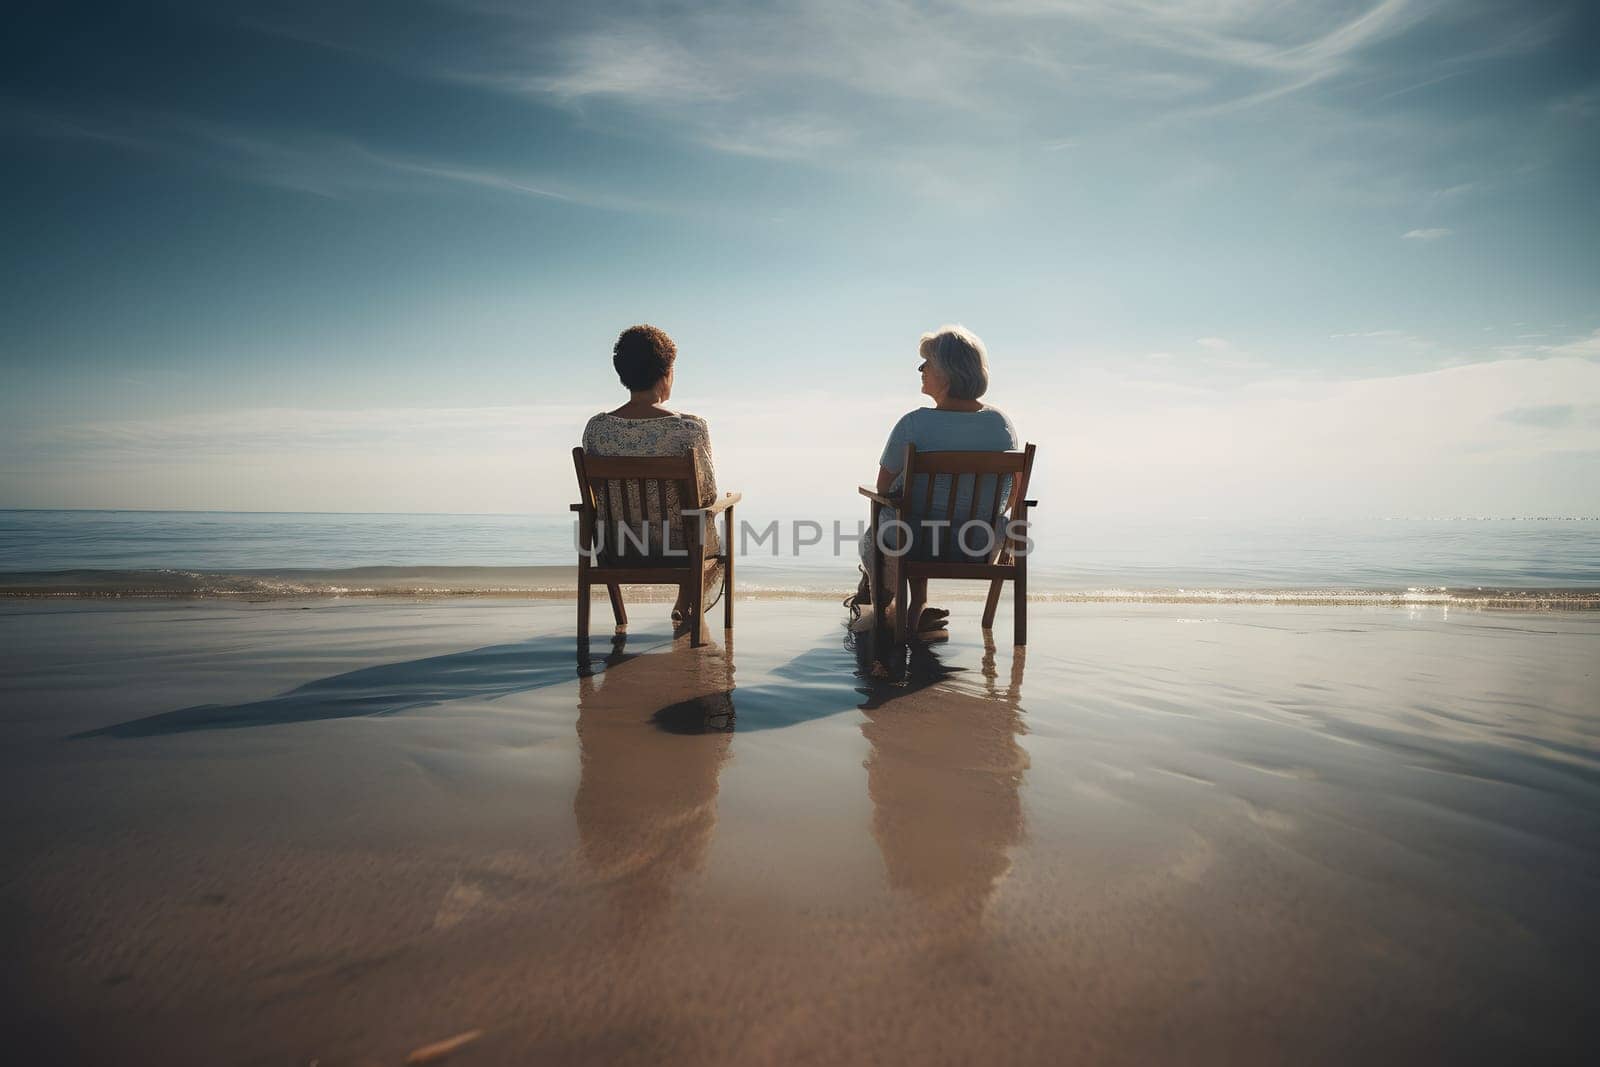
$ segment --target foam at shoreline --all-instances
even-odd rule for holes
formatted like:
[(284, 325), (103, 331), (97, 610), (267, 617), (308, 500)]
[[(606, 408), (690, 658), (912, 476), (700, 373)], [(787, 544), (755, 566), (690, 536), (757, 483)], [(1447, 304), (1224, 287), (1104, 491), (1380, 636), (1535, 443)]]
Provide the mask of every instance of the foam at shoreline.
[(578, 571), (573, 566), (487, 567), (372, 567), (329, 569), (196, 570), (169, 568), (149, 569), (79, 569), (52, 571), (0, 572), (0, 597), (247, 597), (364, 596), (464, 596), (527, 595), (572, 596)]
[[(97, 598), (206, 598), (247, 599), (436, 597), (573, 599), (578, 571), (572, 566), (462, 567), (381, 567), (212, 571), (173, 569), (124, 570), (92, 569), (0, 573), (0, 599)], [(1045, 603), (1258, 604), (1263, 605), (1432, 605), (1525, 610), (1600, 610), (1600, 588), (1552, 588), (1414, 587), (1399, 589), (1367, 588), (1143, 588), (1123, 586), (1096, 588), (1040, 588), (1036, 581), (1029, 598)], [(851, 591), (843, 587), (769, 584), (747, 578), (739, 588), (740, 599), (839, 600)], [(953, 583), (939, 589), (940, 600), (982, 600), (986, 588), (980, 583)], [(670, 600), (669, 586), (630, 587), (630, 600)]]

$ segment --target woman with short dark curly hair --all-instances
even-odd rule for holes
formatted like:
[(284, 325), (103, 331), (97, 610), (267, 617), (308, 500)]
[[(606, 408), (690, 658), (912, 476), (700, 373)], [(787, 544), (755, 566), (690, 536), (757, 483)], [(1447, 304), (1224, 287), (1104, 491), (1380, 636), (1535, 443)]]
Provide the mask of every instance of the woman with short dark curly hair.
[(622, 331), (613, 347), (613, 364), (622, 383), (634, 394), (649, 391), (659, 382), (670, 377), (676, 357), (676, 345), (665, 332), (651, 325), (637, 325)]
[[(707, 423), (698, 416), (672, 411), (662, 406), (671, 396), (677, 350), (667, 333), (651, 325), (637, 325), (622, 331), (613, 348), (613, 366), (631, 398), (615, 411), (599, 413), (589, 420), (582, 435), (585, 453), (602, 456), (697, 456), (699, 477), (697, 506), (706, 507), (718, 498)], [(676, 518), (681, 513), (676, 488), (668, 483), (667, 500), (638, 500), (638, 485), (630, 485), (630, 513), (647, 517), (646, 534), (662, 530), (663, 518), (669, 518), (670, 548), (682, 548), (682, 532)], [(614, 486), (608, 498), (599, 501), (602, 518), (626, 515), (619, 486)], [(722, 587), (722, 568), (720, 564), (706, 575), (705, 608), (714, 603)], [(719, 555), (721, 550), (715, 522), (705, 524), (705, 555)], [(683, 621), (689, 607), (690, 589), (682, 588), (673, 609), (674, 623)]]

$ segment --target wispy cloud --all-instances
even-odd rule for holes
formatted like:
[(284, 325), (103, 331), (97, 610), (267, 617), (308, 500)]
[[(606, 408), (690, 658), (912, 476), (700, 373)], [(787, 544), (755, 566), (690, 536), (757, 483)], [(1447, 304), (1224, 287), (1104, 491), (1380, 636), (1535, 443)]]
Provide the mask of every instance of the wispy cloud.
[[(834, 86), (868, 97), (984, 109), (1021, 103), (1007, 88), (1006, 70), (1026, 75), (1032, 88), (1068, 93), (1202, 102), (1238, 106), (1265, 101), (1332, 77), (1345, 69), (1349, 57), (1413, 26), (1439, 7), (1435, 0), (1383, 0), (1330, 21), (1326, 4), (1291, 3), (1287, 13), (1273, 13), (1254, 0), (1184, 8), (1136, 0), (995, 3), (961, 2), (936, 14), (915, 4), (826, 2), (761, 9), (714, 8), (665, 20), (642, 12), (604, 16), (601, 27), (574, 34), (560, 47), (564, 65), (560, 73), (521, 83), (566, 95), (586, 93), (636, 97), (648, 107), (667, 101), (757, 97), (776, 83)], [(1252, 73), (1268, 80), (1250, 85), (1216, 77), (1217, 70)], [(1107, 65), (1103, 40), (1118, 42), (1130, 62)]]
[(1039, 476), (1043, 492), (1070, 492), (1082, 512), (1142, 513), (1157, 507), (1193, 514), (1442, 514), (1593, 513), (1600, 509), (1600, 491), (1551, 477), (1552, 465), (1582, 455), (1600, 456), (1600, 400), (1575, 403), (1573, 397), (1600, 398), (1600, 367), (1588, 360), (1556, 358), (1499, 360), (1412, 374), (1337, 380), (1268, 376), (1229, 386), (1213, 379), (1211, 387), (1162, 393), (1143, 380), (1104, 370), (1062, 392), (1071, 399), (1064, 411), (1023, 398), (1008, 411), (1023, 433), (1041, 444), (1041, 455), (1071, 455), (1069, 471), (1054, 468)]
[(1223, 371), (1259, 371), (1271, 366), (1268, 362), (1260, 359), (1242, 350), (1233, 342), (1222, 337), (1209, 336), (1196, 339), (1195, 344), (1207, 353), (1200, 361), (1204, 366)]
[(1330, 340), (1346, 342), (1342, 347), (1346, 350), (1362, 348), (1384, 352), (1437, 353), (1443, 348), (1438, 341), (1402, 329), (1386, 328), (1360, 331), (1343, 332), (1330, 335)]
[(69, 115), (14, 108), (0, 112), (0, 127), (25, 136), (92, 143), (214, 169), (240, 181), (332, 199), (373, 192), (417, 192), (464, 185), (515, 195), (622, 211), (652, 210), (651, 206), (636, 200), (564, 186), (558, 182), (497, 168), (419, 158), (374, 148), (355, 138), (309, 133), (266, 130), (185, 115), (127, 110), (95, 115)]
[(1593, 85), (1577, 92), (1559, 97), (1551, 102), (1551, 108), (1557, 115), (1580, 123), (1591, 124), (1600, 121), (1600, 85)]
[(1583, 358), (1600, 359), (1600, 329), (1596, 329), (1587, 336), (1547, 347), (1542, 350), (1547, 354), (1556, 357), (1568, 356)]
[(668, 101), (725, 99), (736, 94), (725, 70), (704, 59), (695, 51), (641, 25), (624, 25), (609, 30), (578, 35), (567, 42), (565, 61), (553, 72), (501, 76), (505, 87), (547, 93), (566, 98), (605, 96)]
[(395, 170), (421, 175), (523, 195), (567, 201), (573, 201), (574, 197), (524, 181), (500, 172), (490, 170), (388, 159), (374, 155), (372, 158)]
[(813, 159), (851, 143), (855, 136), (854, 127), (825, 115), (798, 114), (774, 119), (735, 119), (705, 131), (701, 137), (707, 146), (727, 153), (782, 160)]
[[(1052, 151), (1125, 141), (1168, 120), (1226, 116), (1328, 85), (1315, 101), (1317, 129), (1325, 131), (1342, 116), (1355, 126), (1372, 121), (1360, 106), (1393, 91), (1394, 78), (1453, 76), (1493, 60), (1497, 40), (1523, 41), (1536, 19), (1505, 12), (1495, 19), (1493, 41), (1441, 32), (1425, 54), (1388, 47), (1451, 7), (1441, 0), (1226, 0), (1184, 6), (1149, 0), (955, 0), (935, 5), (893, 0), (833, 0), (765, 5), (714, 4), (667, 8), (626, 3), (561, 6), (433, 0), (394, 18), (362, 8), (289, 3), (237, 21), (247, 29), (339, 51), (414, 76), (482, 87), (575, 113), (583, 125), (639, 137), (676, 139), (715, 152), (879, 175), (929, 197), (957, 200), (978, 198), (1001, 157), (1026, 144)], [(330, 197), (426, 176), (516, 194), (605, 205), (605, 198), (571, 186), (554, 173), (511, 173), (482, 159), (424, 158), (346, 137), (263, 130), (188, 131), (174, 145), (170, 132), (104, 122), (80, 127), (75, 135), (175, 154), (204, 155), (245, 179)], [(948, 181), (913, 175), (904, 161), (937, 150)]]
[(1572, 404), (1554, 404), (1515, 408), (1501, 413), (1501, 419), (1518, 425), (1549, 428), (1558, 428), (1570, 425), (1574, 422), (1578, 409)]
[(1495, 351), (1505, 358), (1557, 358), (1566, 357), (1582, 359), (1600, 359), (1600, 329), (1596, 329), (1587, 335), (1552, 344), (1523, 343), (1498, 346)]
[[(1203, 388), (1148, 376), (1153, 369), (1182, 374), (1177, 360), (1067, 370), (1049, 389), (1013, 386), (993, 398), (1041, 450), (1040, 490), (1073, 500), (1075, 513), (1395, 514), (1590, 512), (1600, 508), (1595, 491), (1549, 479), (1551, 458), (1600, 452), (1600, 362), (1574, 358), (1510, 359), (1414, 374), (1339, 380), (1268, 375), (1242, 381), (1211, 378)], [(245, 509), (528, 511), (567, 498), (571, 469), (559, 461), (594, 408), (589, 403), (484, 407), (310, 410), (298, 408), (240, 409), (143, 420), (103, 420), (43, 430), (5, 452), (0, 496), (14, 503), (32, 499), (23, 489), (48, 484), (52, 502), (148, 507), (210, 503)], [(764, 402), (732, 395), (704, 398), (724, 488), (783, 484), (782, 503), (763, 506), (848, 510), (863, 458), (874, 456), (893, 417), (881, 400), (813, 390)]]
[(1402, 235), (1403, 239), (1410, 240), (1432, 241), (1451, 236), (1455, 232), (1452, 228), (1442, 227), (1433, 227), (1431, 228), (1417, 228), (1407, 231)]
[(1157, 50), (1240, 66), (1299, 72), (1324, 70), (1330, 62), (1422, 19), (1440, 5), (1426, 0), (1381, 0), (1368, 4), (1270, 3), (1263, 0), (1231, 0), (1182, 6), (1150, 0), (970, 0), (970, 8), (999, 16), (1066, 21)]
[(519, 445), (533, 442), (551, 431), (567, 432), (593, 412), (588, 405), (508, 405), (499, 407), (331, 409), (259, 408), (186, 414), (146, 420), (107, 420), (64, 424), (34, 431), (21, 442), (31, 452), (59, 457), (78, 456), (98, 461), (220, 459), (297, 453), (427, 451), (445, 440), (457, 447), (482, 444)]
[[(368, 54), (428, 76), (487, 86), (569, 107), (595, 101), (656, 118), (711, 149), (801, 159), (808, 148), (904, 141), (910, 117), (943, 111), (945, 132), (955, 116), (971, 116), (970, 140), (988, 123), (1005, 137), (1021, 134), (1053, 148), (1081, 142), (1061, 137), (1064, 113), (1095, 125), (1105, 113), (1133, 107), (1141, 120), (1245, 110), (1345, 77), (1394, 94), (1393, 80), (1452, 77), (1492, 59), (1498, 45), (1463, 39), (1453, 51), (1440, 35), (1421, 70), (1379, 50), (1450, 7), (1440, 0), (1227, 0), (1186, 6), (1147, 0), (956, 0), (936, 5), (890, 0), (814, 0), (804, 3), (672, 7), (613, 2), (566, 8), (457, 2), (448, 47), (430, 47), (388, 32), (376, 44), (324, 15), (279, 14), (250, 23), (254, 28)], [(1520, 40), (1524, 21), (1507, 15), (1496, 27), (1495, 40)], [(782, 129), (766, 143), (752, 132), (768, 125)]]

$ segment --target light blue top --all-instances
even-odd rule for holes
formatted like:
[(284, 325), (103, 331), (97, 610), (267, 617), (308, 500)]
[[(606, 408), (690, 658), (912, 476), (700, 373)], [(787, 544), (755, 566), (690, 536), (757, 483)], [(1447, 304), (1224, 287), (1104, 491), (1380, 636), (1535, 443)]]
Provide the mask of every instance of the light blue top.
[[(908, 413), (897, 422), (890, 434), (880, 460), (881, 467), (899, 474), (903, 468), (906, 444), (914, 445), (919, 453), (943, 451), (1012, 451), (1019, 448), (1019, 438), (1009, 417), (996, 408), (986, 406), (975, 412), (946, 411), (933, 408), (920, 408)], [(977, 509), (973, 509), (974, 477), (963, 476), (956, 492), (953, 518), (959, 525), (976, 517), (986, 520), (998, 492), (1003, 500), (1010, 490), (1011, 476), (986, 475), (979, 479)], [(935, 481), (931, 511), (923, 517), (936, 520), (952, 519), (945, 513), (944, 504), (948, 492), (949, 475), (939, 475)], [(927, 476), (918, 475), (907, 500), (919, 503), (927, 497)], [(901, 490), (903, 479), (897, 478), (891, 491)]]

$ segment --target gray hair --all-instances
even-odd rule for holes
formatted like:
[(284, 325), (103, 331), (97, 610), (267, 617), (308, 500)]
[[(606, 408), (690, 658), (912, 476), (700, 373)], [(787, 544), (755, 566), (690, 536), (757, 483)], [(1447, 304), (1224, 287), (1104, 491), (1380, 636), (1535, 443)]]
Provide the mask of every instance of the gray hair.
[(976, 400), (983, 396), (989, 386), (989, 369), (986, 351), (981, 339), (961, 325), (949, 325), (921, 336), (919, 347), (920, 356), (931, 362), (943, 372), (949, 381), (949, 396), (956, 399)]

